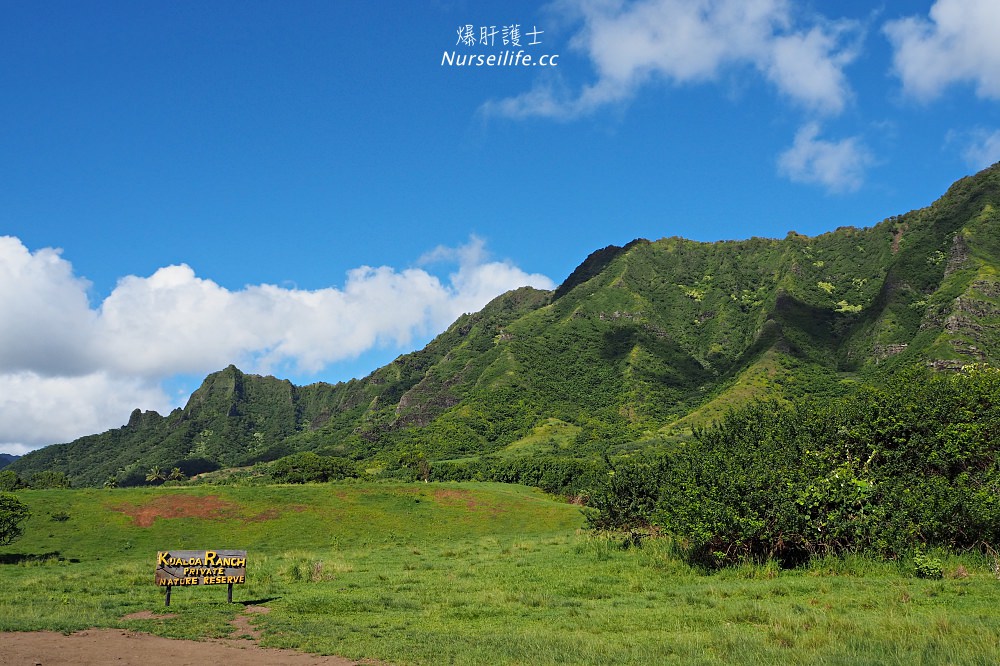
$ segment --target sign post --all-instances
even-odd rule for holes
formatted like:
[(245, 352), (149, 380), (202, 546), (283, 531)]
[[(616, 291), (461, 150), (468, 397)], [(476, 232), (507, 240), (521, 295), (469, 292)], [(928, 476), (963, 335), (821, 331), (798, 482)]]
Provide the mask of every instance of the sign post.
[(245, 550), (175, 550), (173, 551), (158, 551), (155, 579), (157, 585), (166, 587), (165, 605), (169, 606), (172, 587), (176, 585), (188, 586), (227, 584), (227, 602), (232, 603), (233, 584), (245, 584), (247, 555)]

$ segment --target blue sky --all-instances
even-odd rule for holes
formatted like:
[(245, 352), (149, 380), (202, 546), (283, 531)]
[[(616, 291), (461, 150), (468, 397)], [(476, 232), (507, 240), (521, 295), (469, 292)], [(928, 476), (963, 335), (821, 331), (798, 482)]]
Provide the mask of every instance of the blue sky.
[[(843, 225), (865, 226), (929, 203), (954, 181), (1000, 159), (1000, 4), (987, 0), (816, 3), (775, 0), (567, 0), (550, 3), (433, 1), (399, 4), (338, 2), (39, 2), (0, 2), (0, 452), (17, 453), (123, 424), (134, 407), (164, 411), (181, 404), (205, 375), (230, 363), (304, 383), (357, 377), (426, 342), (461, 314), (522, 283), (550, 289), (595, 249), (641, 237), (682, 236), (704, 241), (827, 231)], [(451, 65), (448, 60), (503, 57), (552, 61), (548, 66)], [(504, 27), (518, 26), (521, 47), (502, 43)], [(459, 40), (470, 25), (476, 44)]]

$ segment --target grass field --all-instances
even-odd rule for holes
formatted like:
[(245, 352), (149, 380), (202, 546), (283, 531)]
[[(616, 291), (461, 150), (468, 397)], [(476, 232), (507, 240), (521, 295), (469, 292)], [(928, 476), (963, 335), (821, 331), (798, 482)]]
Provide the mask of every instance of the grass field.
[[(250, 603), (272, 609), (252, 619), (265, 645), (402, 664), (768, 664), (1000, 664), (1000, 585), (987, 558), (946, 557), (944, 580), (915, 579), (910, 562), (878, 563), (860, 559), (829, 559), (792, 572), (761, 565), (710, 574), (688, 567), (664, 540), (647, 540), (639, 549), (585, 532), (579, 508), (521, 487), (492, 484), (342, 484), (298, 486), (23, 491), (17, 494), (33, 511), (23, 539), (0, 550), (0, 631), (52, 629), (68, 632), (91, 627), (120, 627), (173, 637), (195, 638), (231, 635), (233, 619)], [(158, 549), (235, 548), (249, 551), (248, 583), (234, 589), (234, 604), (226, 604), (226, 587), (174, 588), (170, 609), (152, 579)], [(127, 621), (122, 617), (142, 610), (176, 616)]]

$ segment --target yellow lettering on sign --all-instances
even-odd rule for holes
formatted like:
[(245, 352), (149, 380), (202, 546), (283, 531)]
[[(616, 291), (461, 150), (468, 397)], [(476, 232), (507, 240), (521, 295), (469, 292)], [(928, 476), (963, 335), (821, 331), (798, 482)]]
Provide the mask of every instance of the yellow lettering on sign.
[(216, 561), (218, 558), (217, 552), (213, 551), (206, 551), (205, 560), (205, 564), (208, 566), (214, 566), (217, 564)]
[(169, 552), (158, 552), (157, 567), (161, 566), (168, 567), (167, 557), (169, 556)]

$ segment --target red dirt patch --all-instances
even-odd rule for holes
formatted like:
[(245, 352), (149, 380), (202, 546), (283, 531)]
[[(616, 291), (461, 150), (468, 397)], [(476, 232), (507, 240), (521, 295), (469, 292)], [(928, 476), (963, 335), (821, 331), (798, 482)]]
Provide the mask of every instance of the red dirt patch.
[[(172, 494), (157, 497), (141, 505), (126, 503), (108, 505), (109, 509), (131, 517), (134, 525), (141, 527), (151, 527), (157, 518), (169, 519), (174, 518), (197, 518), (207, 520), (235, 520), (243, 518), (245, 522), (262, 522), (278, 518), (282, 511), (274, 507), (253, 515), (247, 515), (245, 509), (238, 504), (221, 499), (216, 495), (200, 496)], [(303, 506), (287, 507), (295, 511), (302, 511), (307, 508)]]
[[(462, 489), (447, 489), (437, 488), (429, 491), (433, 501), (442, 506), (452, 507), (463, 506), (470, 512), (482, 511), (487, 512), (493, 517), (497, 517), (505, 512), (505, 508), (500, 504), (477, 501), (475, 494), (468, 490)], [(426, 491), (422, 489), (407, 490), (414, 493), (423, 495)]]
[(124, 503), (108, 507), (113, 510), (131, 517), (134, 525), (141, 527), (151, 527), (157, 518), (194, 518), (222, 520), (239, 518), (241, 513), (240, 507), (234, 503), (223, 500), (213, 495), (201, 497), (189, 495), (162, 495), (142, 505)]

